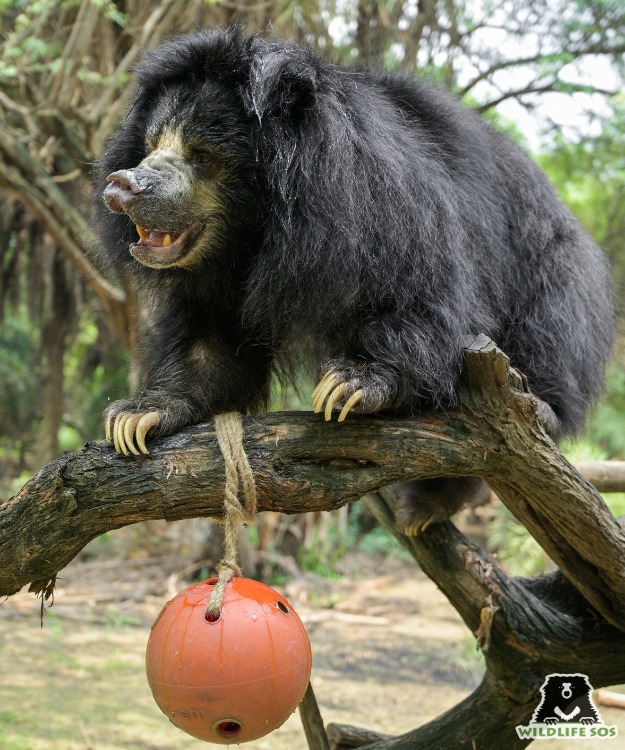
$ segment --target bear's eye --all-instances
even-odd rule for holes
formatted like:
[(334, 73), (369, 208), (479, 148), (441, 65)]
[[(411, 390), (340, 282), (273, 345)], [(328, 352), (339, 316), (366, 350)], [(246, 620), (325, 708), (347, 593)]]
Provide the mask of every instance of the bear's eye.
[(191, 153), (191, 162), (195, 164), (208, 165), (212, 164), (214, 161), (214, 155), (208, 151), (200, 149), (194, 149)]

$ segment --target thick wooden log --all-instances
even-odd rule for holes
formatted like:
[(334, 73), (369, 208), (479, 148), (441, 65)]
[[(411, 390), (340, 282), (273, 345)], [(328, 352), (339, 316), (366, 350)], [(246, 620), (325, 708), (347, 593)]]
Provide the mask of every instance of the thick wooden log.
[[(206, 516), (218, 517), (223, 513), (224, 465), (212, 423), (189, 428), (176, 435), (153, 443), (149, 456), (120, 456), (106, 443), (88, 443), (82, 451), (68, 453), (44, 467), (18, 494), (0, 506), (0, 595), (10, 595), (32, 581), (53, 577), (92, 539), (108, 531), (141, 521), (158, 519), (173, 520)], [(437, 476), (441, 466), (461, 458), (462, 466), (473, 465), (461, 456), (481, 455), (479, 440), (462, 452), (462, 441), (454, 440), (455, 427), (439, 415), (421, 419), (384, 420), (354, 417), (349, 424), (325, 423), (320, 416), (301, 413), (277, 413), (258, 418), (244, 417), (244, 446), (255, 475), (259, 509), (289, 513), (335, 509), (380, 486), (416, 476)]]
[[(468, 346), (466, 362), (467, 383), (457, 409), (412, 419), (390, 419), (350, 416), (345, 423), (325, 422), (318, 414), (286, 413), (244, 418), (245, 448), (255, 475), (260, 509), (291, 513), (335, 509), (379, 487), (403, 480), (440, 476), (479, 475), (485, 477), (503, 501), (538, 540), (568, 578), (607, 621), (625, 630), (625, 533), (594, 489), (564, 458), (543, 431), (536, 415), (537, 400), (524, 390), (523, 379), (509, 369), (506, 357), (483, 337)], [(149, 456), (119, 456), (106, 443), (88, 444), (83, 451), (67, 454), (43, 468), (16, 496), (0, 506), (0, 595), (10, 595), (32, 581), (39, 590), (94, 537), (121, 526), (149, 519), (174, 519), (221, 515), (223, 499), (223, 463), (212, 424), (197, 426), (155, 443)]]
[(575, 468), (599, 491), (604, 493), (625, 492), (625, 461), (586, 461), (576, 464)]

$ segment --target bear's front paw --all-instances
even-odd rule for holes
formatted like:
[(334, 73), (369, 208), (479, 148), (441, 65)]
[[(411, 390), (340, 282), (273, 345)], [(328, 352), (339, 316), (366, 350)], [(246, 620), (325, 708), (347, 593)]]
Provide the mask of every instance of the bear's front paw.
[(580, 720), (580, 724), (586, 725), (590, 725), (598, 722), (597, 721), (597, 720), (593, 718), (589, 717), (585, 717)]
[(352, 409), (362, 413), (373, 413), (391, 407), (396, 391), (396, 376), (389, 369), (374, 363), (358, 363), (337, 359), (329, 362), (323, 367), (324, 373), (312, 394), (314, 412), (319, 413), (325, 407), (324, 412), (325, 420), (330, 422), (333, 409), (341, 409), (337, 421), (341, 423)]
[(106, 410), (104, 416), (105, 435), (108, 442), (113, 444), (117, 453), (140, 455), (149, 453), (145, 443), (146, 436), (150, 429), (158, 425), (161, 419), (160, 411), (144, 411), (134, 402), (130, 400), (122, 400), (112, 403)]
[(542, 723), (549, 725), (558, 724), (560, 720), (556, 717), (546, 717), (543, 721)]

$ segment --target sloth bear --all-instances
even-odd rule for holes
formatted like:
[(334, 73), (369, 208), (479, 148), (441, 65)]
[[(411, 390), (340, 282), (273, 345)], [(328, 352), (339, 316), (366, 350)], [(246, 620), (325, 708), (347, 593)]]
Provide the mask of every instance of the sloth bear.
[[(493, 339), (527, 377), (534, 393), (547, 405), (554, 437), (580, 429), (588, 403), (599, 393), (612, 338), (613, 316), (607, 268), (601, 253), (557, 197), (547, 179), (522, 151), (448, 94), (413, 77), (338, 67), (297, 43), (276, 38), (250, 37), (233, 28), (177, 37), (148, 53), (136, 72), (137, 87), (129, 113), (101, 159), (99, 185), (106, 204), (100, 223), (104, 255), (121, 276), (131, 275), (142, 288), (150, 327), (142, 346), (143, 387), (131, 398), (110, 404), (105, 414), (106, 437), (124, 454), (146, 452), (145, 439), (170, 434), (226, 410), (257, 411), (266, 407), (272, 373), (290, 379), (304, 363), (313, 363), (322, 377), (312, 397), (315, 409), (342, 421), (349, 411), (411, 413), (455, 404), (465, 335), (484, 333)], [(452, 514), (476, 479), (415, 483), (426, 509), (408, 511), (401, 523), (412, 533)]]
[(592, 689), (587, 676), (579, 673), (571, 674), (565, 674), (553, 673), (546, 678), (540, 689), (542, 698), (531, 719), (531, 723), (555, 724), (560, 723), (575, 723), (590, 724), (600, 722), (600, 718), (592, 699)]

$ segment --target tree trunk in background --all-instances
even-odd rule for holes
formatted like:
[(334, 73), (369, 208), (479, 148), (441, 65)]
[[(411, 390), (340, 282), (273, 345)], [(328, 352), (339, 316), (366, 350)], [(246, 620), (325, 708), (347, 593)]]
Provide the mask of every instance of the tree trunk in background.
[(380, 4), (375, 0), (361, 0), (358, 4), (356, 43), (360, 62), (368, 65), (380, 62), (384, 55), (386, 44), (386, 35), (382, 22)]
[(64, 354), (68, 336), (75, 324), (77, 303), (75, 287), (75, 276), (60, 251), (54, 248), (54, 258), (51, 271), (50, 307), (46, 315), (40, 348), (42, 365), (44, 373), (42, 393), (42, 404), (39, 446), (39, 463), (47, 463), (59, 454), (59, 431), (62, 421), (64, 409)]

